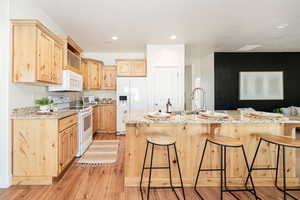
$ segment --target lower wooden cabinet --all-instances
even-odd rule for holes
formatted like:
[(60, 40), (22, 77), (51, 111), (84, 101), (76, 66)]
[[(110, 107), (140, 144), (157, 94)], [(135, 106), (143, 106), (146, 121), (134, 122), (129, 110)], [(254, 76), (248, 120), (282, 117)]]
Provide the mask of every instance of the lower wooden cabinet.
[(99, 108), (100, 108), (99, 106), (95, 106), (93, 109), (93, 133), (96, 133), (98, 129), (98, 126), (99, 122), (98, 124), (99, 116)]
[(94, 112), (95, 116), (93, 121), (94, 125), (95, 132), (104, 133), (115, 133), (116, 131), (116, 105), (108, 104), (106, 105), (101, 105), (94, 107)]
[(59, 171), (60, 171), (64, 170), (67, 165), (72, 161), (75, 156), (77, 152), (77, 133), (78, 129), (77, 128), (77, 124), (76, 124), (72, 126), (59, 133), (59, 151), (60, 149), (59, 155), (60, 162), (59, 160)]
[(58, 177), (63, 170), (68, 166), (73, 159), (77, 151), (77, 114), (61, 119), (17, 119), (13, 120), (13, 136), (12, 140), (13, 146), (12, 170), (13, 176), (13, 184), (24, 185), (41, 185), (52, 184), (53, 178)]

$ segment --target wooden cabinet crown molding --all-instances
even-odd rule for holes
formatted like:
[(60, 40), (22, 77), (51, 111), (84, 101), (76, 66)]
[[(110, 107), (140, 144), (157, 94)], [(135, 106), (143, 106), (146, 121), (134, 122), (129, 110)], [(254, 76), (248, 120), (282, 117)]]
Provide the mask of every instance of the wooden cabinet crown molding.
[(47, 34), (49, 36), (59, 44), (63, 46), (64, 45), (64, 41), (58, 36), (52, 32), (38, 20), (34, 19), (11, 19), (11, 23), (12, 25), (27, 26), (34, 26), (38, 28), (43, 32)]

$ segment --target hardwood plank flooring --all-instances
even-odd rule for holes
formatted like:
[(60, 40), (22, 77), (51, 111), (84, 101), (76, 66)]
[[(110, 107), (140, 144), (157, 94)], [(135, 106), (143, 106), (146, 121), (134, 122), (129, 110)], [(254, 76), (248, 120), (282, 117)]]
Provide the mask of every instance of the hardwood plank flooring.
[[(50, 186), (13, 186), (8, 189), (0, 189), (0, 200), (97, 200), (142, 200), (138, 188), (124, 188), (123, 178), (124, 180), (124, 136), (117, 136), (110, 134), (98, 134), (95, 139), (120, 139), (121, 141), (117, 163), (113, 165), (106, 165), (93, 167), (89, 166), (83, 166), (76, 163), (77, 160), (74, 161), (64, 175), (54, 184)], [(259, 187), (257, 190), (260, 197), (264, 200), (279, 200), (283, 199), (283, 195), (275, 189), (271, 187)], [(173, 192), (169, 190), (152, 190), (150, 193), (151, 200), (177, 200)], [(219, 199), (219, 189), (215, 187), (200, 188), (206, 200), (214, 200)], [(199, 199), (192, 188), (186, 188), (185, 191), (187, 200), (197, 200)], [(245, 192), (235, 194), (241, 199), (254, 199), (252, 196)], [(235, 199), (228, 194), (224, 194), (225, 200)], [(300, 200), (300, 192), (298, 194), (293, 192)], [(181, 195), (181, 190), (176, 191)]]

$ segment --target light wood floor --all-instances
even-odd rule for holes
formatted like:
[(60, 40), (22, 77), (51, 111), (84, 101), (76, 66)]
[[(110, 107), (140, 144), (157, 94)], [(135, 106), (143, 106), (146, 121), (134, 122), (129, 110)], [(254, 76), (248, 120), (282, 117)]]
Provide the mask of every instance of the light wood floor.
[[(0, 200), (74, 200), (72, 199), (81, 200), (87, 199), (90, 200), (141, 200), (140, 194), (138, 188), (124, 188), (123, 180), (124, 178), (124, 136), (117, 136), (106, 134), (99, 134), (95, 137), (98, 139), (120, 139), (121, 141), (119, 156), (117, 164), (113, 165), (100, 166), (96, 167), (84, 167), (74, 162), (59, 181), (53, 185), (49, 186), (13, 186), (8, 189), (0, 189)], [(256, 188), (261, 198), (265, 200), (278, 200), (282, 199), (282, 194), (275, 189), (270, 187)], [(150, 194), (152, 200), (176, 200), (176, 198), (171, 190), (152, 190)], [(201, 189), (204, 197), (208, 200), (215, 200), (219, 199), (219, 192), (218, 188), (210, 187)], [(199, 200), (191, 188), (186, 188), (186, 200)], [(235, 193), (242, 199), (255, 199), (247, 193)], [(225, 200), (235, 199), (227, 193), (225, 196)], [(300, 200), (300, 191), (297, 196)]]

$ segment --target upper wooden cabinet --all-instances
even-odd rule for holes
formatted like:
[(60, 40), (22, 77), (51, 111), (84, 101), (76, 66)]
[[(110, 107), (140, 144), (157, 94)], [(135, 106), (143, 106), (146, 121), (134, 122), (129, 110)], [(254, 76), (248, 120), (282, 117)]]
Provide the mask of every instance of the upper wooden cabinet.
[(79, 74), (81, 74), (81, 54), (83, 50), (80, 47), (70, 36), (59, 36), (63, 41), (64, 42), (63, 49), (63, 63), (64, 69), (66, 69), (70, 70)]
[(42, 83), (61, 84), (61, 77), (63, 62), (62, 58), (63, 42), (59, 37), (54, 34), (38, 21), (36, 20), (12, 20), (12, 54), (13, 76), (13, 81), (23, 83)]
[(118, 59), (117, 61), (116, 59), (117, 67), (117, 76), (130, 77), (140, 77), (147, 76), (147, 74), (146, 61), (143, 59)]
[(111, 66), (105, 65), (102, 69), (101, 87), (101, 89), (106, 90), (116, 90), (116, 66)]
[(81, 64), (81, 71), (83, 75), (84, 79), (84, 89), (91, 89), (89, 90), (101, 89), (101, 81), (103, 62), (101, 61), (92, 59), (88, 59), (84, 58), (86, 59), (82, 59)]

